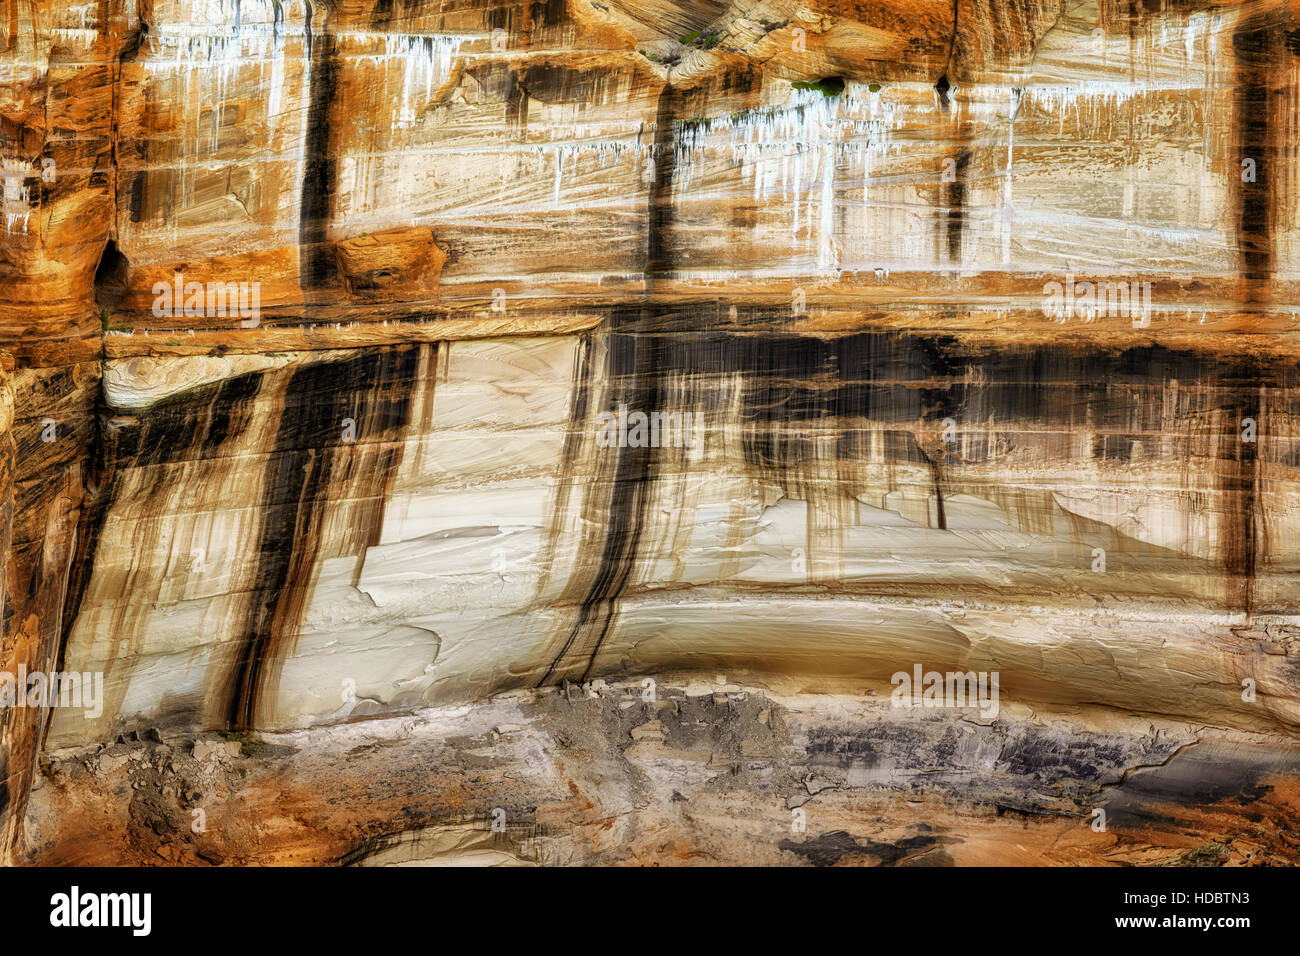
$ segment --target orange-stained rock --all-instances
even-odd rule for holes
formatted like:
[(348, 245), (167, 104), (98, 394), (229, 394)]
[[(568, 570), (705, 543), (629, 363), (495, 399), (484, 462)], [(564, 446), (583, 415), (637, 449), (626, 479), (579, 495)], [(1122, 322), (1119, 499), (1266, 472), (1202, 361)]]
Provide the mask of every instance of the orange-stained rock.
[(340, 274), (348, 293), (369, 298), (394, 297), (409, 297), (411, 293), (435, 290), (447, 256), (436, 244), (431, 229), (419, 227), (409, 227), (364, 234), (335, 243), (335, 251)]
[[(0, 856), (24, 862), (616, 861), (1175, 863), (1218, 833), (1241, 832), (1231, 862), (1293, 859), (1298, 770), (1286, 751), (1300, 723), (1300, 343), (1300, 4), (1278, 0), (746, 0), (402, 0), (35, 0), (5, 5), (0, 30), (0, 672), (63, 667), (104, 677), (103, 708), (0, 709)], [(890, 677), (916, 667), (1002, 675), (1002, 714), (895, 711)], [(185, 833), (190, 794), (211, 792), (230, 805), (291, 808), (255, 836), (236, 822), (203, 840)], [(212, 734), (233, 731), (303, 748), (244, 765)], [(483, 845), (472, 825), (499, 798), (510, 811), (509, 848)], [(791, 811), (816, 796), (827, 816), (807, 841), (787, 841)], [(1080, 825), (1103, 787), (1121, 815), (1109, 836)], [(1176, 803), (1151, 810), (1157, 834), (1137, 826), (1152, 778)], [(153, 767), (158, 735), (175, 747), (177, 770)], [(1195, 788), (1240, 770), (1250, 789)], [(602, 783), (607, 768), (626, 766), (637, 784)], [(86, 835), (103, 825), (120, 841), (100, 850)], [(683, 827), (683, 801), (708, 825)]]

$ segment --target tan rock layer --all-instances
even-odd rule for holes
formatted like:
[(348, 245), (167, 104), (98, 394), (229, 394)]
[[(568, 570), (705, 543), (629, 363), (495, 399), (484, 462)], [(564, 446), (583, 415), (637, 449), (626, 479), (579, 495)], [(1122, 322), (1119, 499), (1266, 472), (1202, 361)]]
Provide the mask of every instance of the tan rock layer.
[[(199, 707), (206, 725), (259, 726), (323, 560), (374, 546), (405, 442), (429, 431), (409, 410), (432, 386), (435, 342), (497, 334), (582, 333), (562, 460), (593, 487), (564, 489), (548, 528), (550, 556), (582, 517), (584, 558), (567, 574), (546, 559), (537, 594), (560, 611), (505, 681), (543, 682), (594, 674), (628, 600), (639, 596), (658, 550), (690, 536), (656, 514), (690, 473), (672, 449), (592, 455), (590, 416), (616, 402), (709, 410), (748, 479), (806, 503), (816, 586), (839, 586), (853, 493), (878, 503), (898, 492), (916, 524), (947, 531), (947, 498), (969, 492), (1044, 528), (1065, 512), (1075, 539), (1103, 536), (1141, 571), (1132, 593), (1181, 577), (1169, 591), (1216, 612), (1294, 614), (1295, 551), (1294, 140), (1300, 111), (1294, 3), (1065, 4), (1028, 0), (821, 7), (558, 3), (512, 6), (248, 1), (233, 41), (183, 0), (74, 6), (41, 0), (10, 5), (0, 55), (11, 79), (0, 99), (6, 235), (0, 246), (0, 342), (13, 350), (12, 468), (0, 467), (5, 547), (2, 669), (63, 664), (76, 614), (108, 608), (125, 651), (158, 555), (173, 560), (158, 514), (193, 507), (177, 490), (257, 500), (256, 556), (230, 593), (230, 614), (247, 622)], [(1153, 273), (1165, 301), (1136, 348), (1125, 317), (1103, 319), (1066, 345), (1032, 302), (1044, 278), (1098, 252), (1131, 255), (1103, 226), (1070, 226), (1072, 171), (1099, 169), (1097, 196), (1122, 185), (1127, 203), (1094, 219), (1137, 223), (1131, 204), (1169, 202), (1137, 171), (1163, 168), (1199, 197), (1156, 220), (1191, 226), (1195, 247), (1098, 271)], [(811, 225), (807, 186), (750, 185), (731, 151), (735, 119), (792, 123), (794, 141), (817, 134), (818, 101), (789, 100), (788, 81), (828, 78), (891, 84), (889, 121), (829, 113), (874, 160), (903, 149), (909, 163), (861, 186), (831, 177), (817, 212), (848, 216), (841, 231)], [(148, 410), (98, 413), (102, 357), (244, 355), (293, 348), (300, 367), (227, 378)], [(265, 327), (153, 312), (154, 284), (179, 275), (198, 281), (253, 277), (264, 284)], [(1161, 543), (1139, 539), (1142, 520), (1108, 514), (1063, 472), (1092, 468), (1131, 500), (1154, 474), (1157, 502), (1198, 523), (1163, 580)], [(31, 783), (44, 713), (6, 712), (0, 732), (6, 846)], [(1058, 233), (1006, 225), (1037, 199), (1067, 211)], [(1126, 103), (1090, 108), (1067, 87), (1118, 77)], [(126, 576), (96, 585), (97, 549), (108, 539), (133, 556)], [(859, 233), (908, 264), (895, 272), (840, 244)], [(935, 420), (969, 414), (958, 454), (934, 442)], [(1167, 21), (1183, 28), (1187, 53), (1181, 60), (1151, 43)], [(998, 472), (1008, 442), (1050, 473)], [(322, 439), (346, 416), (365, 438), (352, 447)], [(742, 294), (718, 291), (738, 261), (755, 272)], [(1296, 693), (1284, 675), (1275, 694), (1285, 725)], [(1255, 418), (1266, 442), (1237, 439), (1242, 417)], [(771, 310), (798, 289), (812, 309)], [(1104, 54), (1128, 44), (1118, 64), (1090, 52), (1095, 29)], [(817, 416), (836, 418), (843, 435), (819, 435)], [(1254, 673), (1236, 649), (1222, 671)], [(221, 454), (233, 443), (264, 470)], [(953, 159), (956, 179), (939, 179), (941, 160)], [(864, 466), (867, 441), (885, 450)], [(979, 332), (953, 343), (943, 330)], [(594, 161), (581, 146), (610, 146)]]

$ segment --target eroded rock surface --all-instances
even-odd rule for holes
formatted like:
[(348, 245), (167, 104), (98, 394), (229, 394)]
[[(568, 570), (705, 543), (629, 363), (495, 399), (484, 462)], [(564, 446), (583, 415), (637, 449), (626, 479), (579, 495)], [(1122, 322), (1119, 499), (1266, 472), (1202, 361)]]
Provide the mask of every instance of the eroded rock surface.
[(518, 692), (474, 705), (241, 741), (210, 737), (122, 740), (54, 760), (31, 797), (29, 860), (45, 863), (184, 864), (641, 864), (897, 865), (1187, 863), (1190, 858), (1246, 864), (1294, 865), (1300, 857), (1296, 752), (1265, 736), (1224, 733), (1187, 723), (1131, 717), (1088, 708), (1048, 717), (1021, 709), (989, 723), (967, 715), (896, 709), (881, 697), (783, 692), (715, 680), (657, 683), (653, 702), (640, 681)]
[[(38, 0), (1, 6), (0, 464), (1, 672), (103, 674), (100, 705), (0, 708), (0, 819), (13, 862), (929, 863), (1295, 862), (1300, 666), (1300, 352), (1295, 335), (1300, 224), (1294, 142), (1300, 123), (1300, 7), (1280, 0), (986, 0), (897, 3), (430, 2), (426, 0)], [(914, 670), (999, 675), (1001, 710), (891, 708), (892, 676)]]

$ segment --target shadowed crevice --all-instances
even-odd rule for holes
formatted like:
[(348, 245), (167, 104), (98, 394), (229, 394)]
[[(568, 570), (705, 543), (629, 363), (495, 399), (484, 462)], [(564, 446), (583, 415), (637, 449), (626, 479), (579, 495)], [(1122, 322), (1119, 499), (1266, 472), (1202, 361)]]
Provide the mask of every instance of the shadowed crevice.
[[(653, 156), (655, 175), (649, 190), (646, 226), (646, 296), (639, 311), (613, 318), (607, 354), (611, 406), (625, 403), (630, 409), (648, 412), (662, 407), (661, 375), (667, 370), (667, 356), (659, 354), (660, 338), (652, 333), (661, 309), (655, 302), (656, 294), (672, 267), (671, 230), (674, 218), (675, 134), (677, 120), (693, 97), (666, 85), (658, 99)], [(573, 624), (536, 686), (579, 675), (586, 681), (616, 615), (618, 599), (626, 589), (633, 570), (644, 521), (643, 513), (652, 498), (658, 448), (625, 448), (606, 450), (617, 456), (606, 511), (606, 526), (593, 577), (578, 606)]]
[(962, 262), (962, 256), (965, 214), (966, 178), (973, 152), (968, 148), (962, 148), (953, 159), (952, 179), (943, 183), (945, 218), (945, 231), (948, 259), (951, 266), (958, 269)]
[(321, 285), (334, 276), (335, 269), (332, 251), (327, 244), (333, 197), (336, 189), (337, 166), (331, 134), (332, 113), (337, 91), (339, 67), (333, 35), (325, 30), (324, 22), (313, 25), (313, 3), (307, 3), (305, 33), (306, 55), (310, 70), (309, 98), (300, 202), (299, 241), (302, 260), (300, 281), (304, 290)]
[(1285, 67), (1284, 30), (1287, 19), (1284, 9), (1272, 9), (1245, 15), (1232, 37), (1236, 69), (1233, 116), (1237, 163), (1232, 171), (1236, 204), (1235, 221), (1239, 272), (1246, 283), (1247, 301), (1255, 301), (1263, 290), (1257, 287), (1271, 280), (1276, 268), (1275, 231), (1275, 211), (1283, 178), (1280, 167), (1286, 144), (1277, 142), (1279, 126), (1273, 114), (1273, 94)]
[[(336, 362), (314, 363), (296, 369), (284, 393), (283, 407), (261, 492), (265, 507), (257, 549), (256, 579), (242, 637), (229, 672), (225, 719), (229, 729), (255, 729), (270, 706), (267, 689), (274, 687), (310, 596), (328, 510), (334, 497), (378, 501), (369, 523), (379, 521), (401, 456), (402, 443), (396, 440), (407, 430), (421, 346), (390, 346)], [(349, 439), (345, 424), (351, 418), (356, 434)], [(361, 530), (364, 538), (373, 542), (372, 528)]]

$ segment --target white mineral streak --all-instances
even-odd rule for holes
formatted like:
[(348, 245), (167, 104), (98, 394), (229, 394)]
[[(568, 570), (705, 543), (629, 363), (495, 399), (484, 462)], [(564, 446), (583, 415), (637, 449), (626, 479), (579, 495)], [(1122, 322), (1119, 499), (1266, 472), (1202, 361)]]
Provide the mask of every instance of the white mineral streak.
[(281, 110), (284, 82), (285, 65), (284, 54), (284, 37), (281, 25), (278, 21), (274, 26), (273, 31), (271, 49), (272, 68), (268, 96), (267, 114), (268, 122), (276, 122)]
[[(987, 84), (950, 93), (959, 117), (1004, 128), (1005, 140), (995, 193), (977, 179), (966, 190), (964, 266), (969, 269), (1036, 265), (1048, 271), (1102, 265), (1124, 269), (1159, 260), (1162, 270), (1203, 274), (1234, 269), (1232, 238), (1219, 229), (1193, 227), (1223, 222), (1232, 184), (1205, 171), (1215, 168), (1217, 143), (1210, 106), (1223, 66), (1212, 59), (1217, 41), (1200, 20), (1187, 26), (1187, 44), (1169, 43), (1161, 58), (1154, 43), (1147, 58), (1146, 39), (1110, 41), (1102, 65), (1078, 60), (1084, 41), (1045, 40), (1036, 73), (1019, 86)], [(1090, 179), (1114, 177), (1115, 208), (1096, 204), (1097, 192), (1077, 189), (1081, 160), (1065, 167), (1058, 146), (1067, 146), (1077, 155), (1095, 149), (1104, 156), (1116, 136), (1151, 139), (1168, 127), (1156, 164), (1141, 156), (1110, 172), (1107, 161), (1088, 166)], [(1105, 236), (1104, 241), (1075, 246), (1072, 235)], [(1200, 70), (1188, 69), (1185, 50), (1197, 51)], [(1133, 61), (1149, 67), (1135, 76), (1129, 74)], [(1194, 137), (1186, 137), (1187, 120), (1194, 122)]]
[(1019, 90), (1013, 90), (1009, 110), (1010, 116), (1008, 124), (1005, 182), (1000, 225), (1002, 248), (1002, 264), (1008, 267), (1011, 263), (1011, 235), (1014, 222), (1013, 181), (1015, 126), (1016, 117), (1019, 111), (1022, 95)]
[(78, 3), (69, 5), (54, 11), (54, 21), (48, 32), (48, 36), (53, 45), (61, 48), (64, 56), (70, 51), (85, 57), (92, 52), (94, 45), (103, 35), (100, 13), (101, 7), (99, 3)]
[[(503, 256), (498, 223), (544, 223), (548, 214), (562, 211), (570, 224), (607, 218), (613, 209), (642, 208), (653, 169), (653, 150), (640, 122), (617, 105), (579, 109), (572, 103), (549, 104), (535, 99), (528, 102), (527, 123), (518, 136), (503, 137), (499, 130), (501, 104), (469, 105), (464, 99), (465, 80), (459, 88), (443, 91), (436, 113), (423, 109), (426, 121), (379, 132), (344, 152), (339, 163), (340, 189), (335, 217), (336, 227), (355, 234), (398, 218), (411, 224), (485, 231), (484, 248), (475, 247), (474, 263), (485, 266)], [(614, 250), (600, 242), (582, 248), (583, 254), (613, 256)], [(456, 282), (454, 273), (443, 281)]]
[[(180, 154), (175, 160), (181, 177), (171, 225), (174, 231), (195, 202), (198, 174), (220, 166), (234, 167), (248, 160), (239, 156), (222, 157), (221, 135), (229, 117), (225, 107), (236, 101), (265, 106), (250, 113), (240, 111), (240, 124), (264, 123), (267, 131), (263, 141), (271, 153), (286, 142), (298, 152), (296, 183), (301, 181), (310, 85), (310, 60), (306, 55), (308, 34), (305, 20), (310, 1), (292, 3), (287, 0), (211, 0), (193, 5), (191, 21), (166, 21), (153, 25), (142, 41), (139, 58), (148, 75), (184, 84), (175, 99), (184, 114)], [(286, 101), (301, 115), (292, 119), (298, 131), (289, 133), (282, 126)], [(287, 64), (291, 59), (301, 62), (296, 84), (287, 80)], [(250, 101), (249, 89), (263, 91)], [(318, 14), (314, 29), (321, 29)]]
[(30, 165), (19, 160), (5, 159), (0, 164), (0, 203), (3, 209), (6, 235), (19, 235), (26, 234), (30, 207), (30, 199), (27, 178), (40, 175)]
[(340, 56), (357, 58), (373, 64), (384, 73), (387, 82), (384, 86), (385, 96), (390, 108), (389, 129), (408, 128), (417, 122), (440, 89), (450, 78), (462, 44), (471, 37), (462, 35), (384, 33), (347, 30), (337, 33)]
[(96, 30), (98, 26), (99, 12), (101, 6), (99, 2), (69, 4), (64, 8), (62, 21), (66, 29)]
[[(552, 202), (554, 209), (563, 206), (562, 193), (566, 169), (572, 180), (584, 164), (588, 170), (604, 169), (618, 164), (625, 152), (636, 153), (635, 147), (627, 141), (605, 141), (596, 143), (562, 143), (540, 144), (529, 148), (539, 159), (541, 164), (552, 163), (554, 167), (554, 184)], [(642, 157), (649, 155), (650, 147), (641, 147)], [(506, 185), (504, 177), (501, 184)], [(653, 163), (653, 159), (644, 160)]]
[(841, 241), (835, 226), (835, 210), (859, 184), (865, 192), (879, 163), (895, 149), (891, 134), (900, 124), (902, 112), (879, 91), (873, 93), (864, 85), (850, 83), (839, 96), (827, 96), (816, 90), (791, 90), (789, 102), (726, 116), (679, 122), (676, 134), (674, 201), (679, 204), (716, 188), (719, 160), (724, 168), (738, 169), (743, 180), (752, 184), (753, 201), (766, 207), (776, 202), (789, 203), (790, 235), (816, 254), (816, 267), (819, 273), (838, 272)]
[[(298, 221), (298, 188), (305, 171), (313, 64), (309, 44), (327, 42), (324, 8), (281, 0), (210, 0), (194, 7), (193, 20), (158, 24), (143, 40), (140, 59), (149, 74), (174, 77), (184, 85), (179, 97), (186, 126), (177, 163), (181, 182), (172, 225), (176, 229), (185, 211), (196, 205), (196, 183), (201, 172), (237, 162), (221, 156), (221, 135), (228, 120), (223, 106), (236, 99), (249, 103), (248, 90), (264, 91), (265, 114), (241, 117), (241, 122), (263, 120), (268, 128), (264, 141), (274, 154), (267, 161), (292, 163), (293, 171), (283, 184), (294, 191), (286, 199), (285, 229)], [(443, 84), (452, 76), (458, 52), (467, 35), (389, 33), (343, 30), (333, 34), (334, 54), (342, 59), (372, 64), (385, 78), (380, 88), (388, 120), (380, 125), (393, 132), (416, 126)], [(356, 165), (346, 156), (343, 165), (357, 176)], [(214, 31), (213, 24), (221, 24), (227, 32)], [(312, 15), (310, 32), (306, 23), (309, 9)], [(387, 175), (381, 167), (374, 175)]]
[[(1095, 3), (1087, 2), (1069, 10), (1038, 44), (1030, 72), (948, 91), (953, 116), (1003, 130), (998, 163), (972, 177), (965, 188), (963, 267), (968, 270), (1036, 267), (1051, 272), (1100, 264), (1135, 271), (1156, 261), (1163, 272), (1225, 275), (1235, 267), (1232, 237), (1223, 231), (1232, 185), (1222, 175), (1224, 138), (1215, 118), (1222, 105), (1222, 90), (1232, 87), (1232, 59), (1219, 54), (1238, 14), (1233, 11), (1164, 14), (1127, 29), (1097, 26), (1104, 22)], [(1144, 144), (1117, 164), (1112, 145), (1118, 141)], [(1083, 175), (1098, 188), (1077, 188)], [(1103, 199), (1115, 195), (1114, 208)]]

